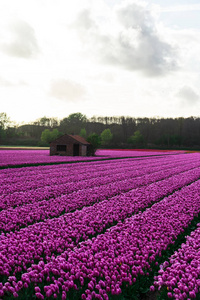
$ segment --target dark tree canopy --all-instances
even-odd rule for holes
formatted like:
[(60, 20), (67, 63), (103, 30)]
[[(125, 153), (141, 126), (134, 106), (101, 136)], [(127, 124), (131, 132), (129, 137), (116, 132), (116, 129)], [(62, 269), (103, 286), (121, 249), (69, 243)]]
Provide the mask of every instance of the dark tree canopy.
[(200, 149), (200, 117), (178, 118), (136, 118), (128, 116), (114, 116), (110, 117), (106, 116), (95, 116), (88, 118), (83, 114), (79, 112), (68, 115), (62, 119), (42, 117), (31, 124), (31, 123), (19, 126), (11, 126), (11, 123), (6, 113), (0, 113), (0, 142), (9, 145), (42, 145), (45, 143), (41, 141), (41, 134), (46, 129), (52, 131), (56, 129), (63, 134), (77, 134), (87, 138), (94, 133), (102, 137), (102, 144), (97, 147), (118, 148), (134, 148), (138, 147), (153, 148), (176, 148)]
[(92, 133), (89, 137), (88, 135), (87, 141), (91, 144), (90, 149), (90, 155), (95, 155), (96, 150), (98, 149), (101, 144), (101, 139), (99, 135), (95, 133)]

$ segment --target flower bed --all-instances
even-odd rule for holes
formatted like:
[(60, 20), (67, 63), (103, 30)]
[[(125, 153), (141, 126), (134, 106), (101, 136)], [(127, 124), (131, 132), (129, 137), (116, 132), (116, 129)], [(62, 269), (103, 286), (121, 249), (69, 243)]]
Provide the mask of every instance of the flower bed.
[[(100, 177), (113, 176), (113, 174), (117, 175), (123, 173), (123, 177), (127, 176), (125, 172), (127, 170), (131, 171), (132, 170), (144, 169), (144, 165), (148, 164), (149, 167), (158, 167), (161, 163), (165, 165), (171, 163), (172, 165), (172, 160), (168, 158), (164, 158), (160, 161), (154, 160), (144, 161), (140, 161), (134, 164), (134, 160), (130, 158), (118, 161), (105, 161), (95, 162), (81, 163), (73, 165), (62, 165), (58, 166), (58, 165), (31, 167), (26, 167), (18, 169), (8, 169), (2, 170), (0, 177), (0, 194), (3, 196), (19, 191), (20, 192), (24, 191), (37, 189), (41, 187), (55, 185), (62, 185), (66, 183), (72, 182), (76, 182)], [(183, 163), (187, 162), (189, 157), (191, 164), (197, 160), (193, 157), (181, 156), (175, 159), (176, 163)], [(141, 174), (144, 174), (144, 170), (143, 170)]]
[[(200, 165), (199, 154), (194, 153), (143, 158), (139, 160), (130, 158), (93, 162), (87, 162), (63, 165), (29, 167), (0, 170), (1, 195), (0, 204), (2, 210), (0, 214), (0, 299), (59, 299), (108, 299), (112, 300), (134, 296), (138, 298), (141, 292), (148, 291), (150, 286), (150, 276), (166, 258), (167, 253), (179, 246), (185, 233), (192, 229), (194, 219), (199, 220), (200, 212)], [(171, 290), (165, 291), (166, 286), (160, 291), (165, 292), (164, 297), (170, 292), (175, 295), (182, 295)], [(170, 263), (176, 265), (175, 259), (179, 256), (174, 256)], [(195, 245), (194, 251), (198, 250)]]
[[(17, 230), (23, 227), (39, 221), (42, 221), (49, 218), (57, 217), (64, 213), (68, 213), (77, 209), (81, 209), (85, 206), (94, 205), (92, 204), (114, 197), (117, 193), (121, 199), (121, 192), (126, 193), (125, 198), (129, 199), (128, 191), (143, 186), (147, 186), (155, 182), (157, 182), (161, 184), (156, 184), (149, 189), (147, 193), (142, 194), (143, 192), (140, 193), (140, 201), (145, 198), (149, 199), (151, 198), (150, 193), (155, 193), (157, 197), (157, 189), (161, 189), (165, 192), (170, 193), (175, 189), (179, 188), (196, 180), (200, 177), (200, 166), (196, 163), (191, 163), (179, 166), (173, 163), (173, 168), (169, 168), (165, 170), (165, 174), (161, 171), (138, 177), (131, 178), (131, 173), (127, 171), (127, 179), (123, 180), (117, 180), (115, 175), (113, 176), (114, 182), (112, 183), (92, 187), (57, 197), (47, 200), (39, 201), (36, 197), (31, 204), (19, 206), (15, 208), (10, 208), (0, 212), (0, 231), (8, 232), (11, 230)], [(166, 181), (162, 182), (163, 178)], [(18, 205), (21, 204), (18, 200)], [(169, 177), (169, 180), (165, 179)]]
[(134, 157), (142, 156), (161, 155), (178, 154), (185, 153), (185, 151), (183, 150), (166, 150), (148, 149), (102, 149), (96, 151), (96, 155), (117, 156), (117, 157), (124, 156), (136, 156)]
[[(197, 229), (192, 232), (190, 236), (187, 236), (186, 243), (182, 244), (180, 249), (173, 254), (168, 261), (165, 261), (160, 267), (159, 274), (160, 275), (156, 276), (154, 284), (157, 289), (162, 289), (162, 297), (165, 297), (177, 299), (192, 299), (197, 297), (200, 293), (200, 236), (200, 222)], [(154, 287), (151, 288), (154, 289)]]
[(3, 167), (19, 165), (34, 165), (43, 164), (64, 163), (86, 161), (98, 160), (111, 158), (122, 157), (137, 157), (159, 155), (166, 155), (178, 153), (182, 153), (182, 151), (171, 151), (173, 152), (165, 151), (139, 151), (141, 150), (135, 151), (131, 151), (109, 150), (97, 150), (96, 156), (92, 157), (74, 156), (49, 156), (49, 150), (0, 150), (0, 167)]
[(132, 286), (136, 282), (139, 275), (144, 275), (148, 277), (148, 271), (159, 258), (164, 250), (174, 243), (177, 238), (191, 222), (200, 212), (200, 181), (197, 181), (166, 198), (160, 202), (155, 204), (144, 212), (125, 220), (124, 223), (120, 222), (115, 226), (96, 237), (83, 242), (71, 250), (64, 251), (61, 255), (56, 257), (52, 256), (46, 264), (42, 260), (37, 264), (33, 264), (21, 278), (19, 281), (14, 277), (1, 288), (1, 295), (8, 293), (16, 296), (20, 294), (20, 290), (25, 293), (24, 288), (29, 288), (25, 291), (30, 293), (31, 289), (31, 282), (36, 284), (34, 292), (37, 298), (41, 299), (52, 296), (57, 297), (57, 294), (62, 294), (62, 299), (66, 299), (67, 295), (72, 295), (71, 299), (79, 292), (78, 296), (82, 299), (108, 299), (114, 295), (119, 295), (122, 291), (124, 287)]
[[(186, 163), (184, 155), (180, 161), (180, 157), (176, 157), (176, 160), (172, 162), (165, 158), (161, 158), (157, 161), (145, 162), (146, 167), (144, 170), (144, 163), (138, 162), (138, 165), (132, 165), (133, 161), (129, 160), (120, 162), (120, 167), (111, 168), (114, 164), (113, 162), (101, 164), (101, 168), (105, 165), (109, 165), (110, 169), (105, 172), (100, 171), (96, 171), (96, 164), (84, 165), (85, 175), (87, 179), (87, 173), (91, 177), (94, 173), (96, 177), (86, 180), (78, 177), (79, 168), (76, 164), (71, 176), (65, 176), (69, 170), (63, 170), (64, 183), (58, 176), (52, 176), (53, 181), (50, 185), (49, 177), (44, 188), (33, 189), (29, 190), (27, 182), (23, 181), (20, 185), (22, 191), (13, 193), (12, 185), (10, 184), (6, 194), (3, 193), (6, 189), (3, 183), (1, 186), (0, 207), (2, 210), (0, 213), (0, 230), (8, 231), (18, 229), (23, 226), (51, 217), (55, 217), (65, 212), (69, 212), (95, 203), (129, 190), (154, 182), (199, 166), (198, 162), (194, 162), (193, 157), (188, 157)], [(33, 186), (37, 186), (37, 173), (41, 169), (37, 167), (36, 175), (31, 177), (30, 184), (33, 182)], [(160, 164), (165, 168), (165, 172), (161, 169)], [(6, 178), (8, 172), (3, 171)], [(42, 184), (45, 185), (45, 180), (42, 180)], [(94, 172), (91, 172), (92, 165)], [(25, 173), (29, 174), (29, 170)], [(11, 194), (7, 193), (11, 190)], [(48, 170), (46, 166), (45, 171)], [(39, 180), (39, 187), (41, 183)], [(12, 175), (12, 170), (10, 170)], [(70, 182), (68, 183), (68, 178)]]
[[(97, 157), (93, 157), (71, 156), (50, 156), (49, 151), (50, 150), (0, 150), (0, 166), (2, 167), (20, 165), (32, 165), (42, 164), (63, 163), (68, 162), (83, 161), (87, 161), (96, 160), (97, 158)], [(98, 157), (98, 159), (99, 160), (107, 157)]]
[[(85, 207), (80, 211), (75, 211), (74, 213), (66, 214), (58, 218), (50, 220), (30, 226), (16, 232), (1, 236), (1, 254), (4, 258), (0, 260), (0, 265), (4, 263), (4, 267), (0, 274), (8, 276), (14, 276), (21, 271), (26, 271), (27, 267), (32, 263), (36, 263), (41, 257), (46, 262), (52, 254), (59, 254), (68, 249), (73, 249), (81, 240), (85, 240), (102, 232), (107, 228), (114, 225), (119, 222), (160, 200), (165, 196), (175, 191), (196, 180), (200, 177), (200, 168), (198, 168), (154, 183), (109, 199), (101, 202), (89, 207)], [(25, 219), (22, 213), (21, 220)], [(7, 261), (3, 260), (6, 256)], [(39, 211), (38, 214), (43, 213)]]

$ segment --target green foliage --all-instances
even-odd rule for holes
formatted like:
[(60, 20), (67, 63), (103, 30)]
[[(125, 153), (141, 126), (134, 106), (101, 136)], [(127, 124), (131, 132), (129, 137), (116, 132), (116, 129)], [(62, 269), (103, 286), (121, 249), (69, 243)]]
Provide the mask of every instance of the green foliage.
[(46, 129), (42, 132), (41, 137), (41, 141), (49, 144), (52, 140), (51, 137), (51, 131), (48, 129)]
[(60, 127), (59, 127), (62, 132), (69, 134), (79, 134), (80, 130), (84, 127), (87, 120), (86, 116), (78, 112), (79, 113), (74, 113), (69, 115), (68, 117), (63, 119), (60, 123)]
[(43, 117), (38, 119), (32, 124), (35, 125), (43, 127), (49, 127), (53, 128), (59, 126), (59, 122), (57, 118), (52, 118), (54, 117), (49, 118), (45, 116)]
[(82, 128), (79, 134), (80, 136), (86, 139), (87, 133), (86, 134), (86, 129), (84, 128)]
[(77, 122), (77, 121), (82, 123), (86, 122), (87, 119), (86, 116), (81, 113), (77, 112), (79, 113), (74, 113), (69, 115), (67, 119), (68, 119), (69, 122)]
[(58, 129), (53, 129), (53, 131), (48, 130), (50, 129), (46, 129), (42, 132), (41, 137), (41, 141), (48, 144), (50, 143), (57, 138), (63, 134), (59, 132)]
[(54, 140), (62, 135), (62, 133), (57, 130), (59, 129), (53, 129), (52, 134), (52, 140)]
[(2, 128), (4, 130), (10, 122), (10, 120), (6, 113), (2, 112), (1, 114), (0, 112), (0, 128)]
[(40, 121), (40, 125), (43, 126), (49, 126), (49, 118), (48, 118), (45, 116), (41, 118)]
[(8, 125), (10, 122), (10, 121), (6, 113), (2, 112), (4, 113), (0, 113), (0, 144), (1, 144), (5, 141), (6, 137), (6, 129)]
[(91, 144), (90, 149), (90, 153), (88, 154), (92, 155), (95, 155), (95, 153), (98, 148), (101, 144), (101, 138), (98, 134), (94, 133), (92, 133), (92, 134), (88, 136), (87, 141)]
[(105, 129), (101, 134), (101, 139), (102, 145), (108, 145), (112, 139), (113, 138), (113, 134), (112, 134), (110, 129)]
[(0, 127), (0, 144), (3, 144), (5, 140), (6, 134), (4, 129)]
[(175, 134), (173, 135), (166, 134), (162, 135), (159, 139), (158, 138), (155, 142), (156, 145), (164, 145), (169, 147), (170, 146), (179, 145), (180, 147), (182, 140), (182, 139), (180, 135), (175, 135)]
[(139, 130), (138, 130), (134, 132), (134, 136), (133, 134), (130, 138), (129, 136), (128, 143), (129, 143), (133, 145), (134, 146), (138, 146), (143, 144), (144, 142), (144, 138), (142, 134), (141, 134)]

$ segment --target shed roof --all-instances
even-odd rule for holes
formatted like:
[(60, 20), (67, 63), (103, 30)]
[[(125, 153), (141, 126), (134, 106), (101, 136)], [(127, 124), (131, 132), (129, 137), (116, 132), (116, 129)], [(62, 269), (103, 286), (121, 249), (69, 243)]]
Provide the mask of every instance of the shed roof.
[(87, 145), (91, 144), (88, 142), (82, 137), (78, 135), (68, 135), (77, 141), (83, 144), (89, 144)]
[(70, 137), (71, 138), (77, 142), (78, 142), (85, 145), (89, 145), (90, 143), (88, 142), (82, 137), (78, 135), (70, 135), (66, 134), (62, 136), (53, 141), (53, 143), (56, 142), (60, 142), (58, 141), (62, 138), (63, 139), (66, 135), (66, 137)]

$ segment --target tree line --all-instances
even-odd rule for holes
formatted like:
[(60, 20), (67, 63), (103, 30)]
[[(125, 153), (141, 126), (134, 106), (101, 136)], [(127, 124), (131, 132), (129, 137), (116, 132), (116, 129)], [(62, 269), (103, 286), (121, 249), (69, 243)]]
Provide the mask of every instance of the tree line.
[(83, 136), (87, 140), (96, 135), (100, 143), (100, 147), (105, 148), (169, 148), (167, 149), (177, 148), (200, 149), (200, 117), (176, 118), (137, 118), (126, 116), (116, 116), (112, 117), (96, 116), (89, 118), (80, 112), (71, 114), (65, 118), (61, 119), (43, 117), (29, 124), (17, 126), (12, 123), (6, 113), (0, 113), (0, 145), (7, 145), (42, 146), (48, 146), (51, 141), (63, 134), (74, 134)]

